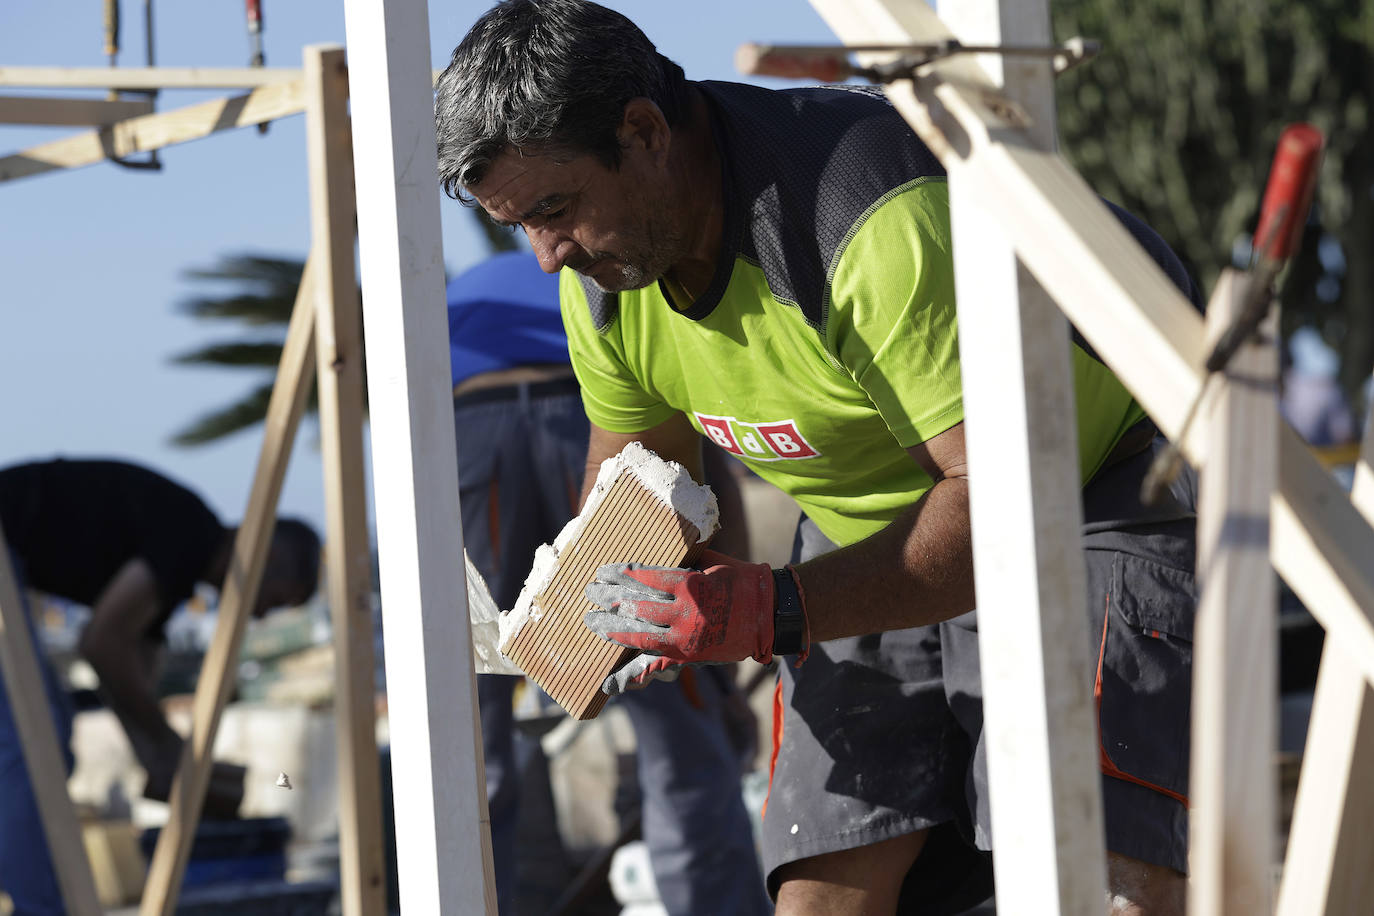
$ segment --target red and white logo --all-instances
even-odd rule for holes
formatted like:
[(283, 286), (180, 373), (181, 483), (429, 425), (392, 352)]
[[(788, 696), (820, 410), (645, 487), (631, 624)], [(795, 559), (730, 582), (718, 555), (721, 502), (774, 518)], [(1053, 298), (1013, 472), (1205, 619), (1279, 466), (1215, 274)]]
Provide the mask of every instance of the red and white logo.
[(760, 423), (748, 423), (732, 417), (715, 416), (694, 413), (705, 435), (721, 448), (735, 455), (759, 461), (770, 461), (811, 458), (820, 454), (801, 434), (794, 420), (789, 419)]

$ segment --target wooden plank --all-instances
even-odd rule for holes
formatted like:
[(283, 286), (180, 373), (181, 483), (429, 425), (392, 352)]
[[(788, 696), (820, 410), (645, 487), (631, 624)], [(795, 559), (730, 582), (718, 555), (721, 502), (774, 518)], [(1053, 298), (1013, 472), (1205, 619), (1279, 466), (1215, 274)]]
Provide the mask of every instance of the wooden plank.
[(342, 912), (347, 916), (382, 916), (386, 911), (386, 878), (381, 817), (379, 762), (375, 733), (375, 667), (363, 444), (363, 403), (361, 317), (354, 259), (355, 210), (345, 54), (338, 46), (313, 46), (305, 48), (306, 131), (316, 282), (316, 338), (319, 414), (327, 525), (325, 544), (328, 598), (332, 616), (336, 663), (335, 694)]
[[(1277, 594), (1269, 559), (1268, 509), (1277, 474), (1277, 392), (1278, 358), (1273, 336), (1277, 323), (1273, 319), (1265, 324), (1266, 337), (1243, 345), (1232, 360), (1222, 384), (1208, 400), (1209, 460), (1200, 477), (1198, 516), (1198, 571), (1201, 593), (1195, 627), (1190, 789), (1190, 851), (1189, 912), (1198, 916), (1245, 915), (1272, 912), (1271, 886), (1277, 823), (1274, 754), (1277, 747)], [(1222, 274), (1207, 310), (1208, 341), (1214, 342), (1239, 314), (1254, 278), (1228, 269)]]
[[(530, 616), (502, 650), (574, 718), (584, 720), (596, 717), (609, 698), (600, 689), (606, 677), (637, 653), (608, 641), (586, 627), (582, 618), (594, 607), (583, 593), (601, 565), (612, 562), (630, 562), (673, 567), (691, 565), (700, 551), (700, 531), (649, 490), (632, 471), (624, 470), (610, 483), (603, 498), (595, 494), (581, 517), (582, 528), (557, 556), (552, 577), (531, 600)], [(517, 604), (517, 612), (531, 596), (525, 593)]]
[(448, 331), (443, 308), (444, 277), (426, 0), (345, 0), (368, 371), (368, 385), (392, 751), (401, 906), (404, 912), (427, 914), (496, 912), (484, 774), (475, 708), (471, 646), (463, 569), (452, 403), (448, 378)]
[(104, 125), (134, 117), (150, 114), (153, 110), (152, 99), (122, 99), (116, 100), (73, 98), (58, 98), (38, 96), (0, 96), (0, 123), (14, 124), (79, 126)]
[(306, 261), (265, 420), (264, 439), (247, 507), (237, 532), (228, 573), (221, 588), (217, 626), (200, 671), (192, 709), (192, 727), (170, 795), (168, 823), (161, 831), (150, 866), (139, 916), (173, 916), (211, 774), (213, 744), (222, 712), (234, 688), (243, 634), (257, 599), (275, 522), (276, 505), (301, 416), (304, 412), (314, 366), (314, 265)]
[[(961, 175), (950, 180), (965, 422), (971, 483), (970, 492), (992, 825), (996, 846), (995, 873), (999, 899), (1022, 900), (1028, 913), (1100, 914), (1106, 883), (1096, 726), (1090, 681), (1082, 675), (1092, 669), (1084, 634), (1086, 582), (1080, 543), (1081, 517), (1076, 418), (1068, 324), (1052, 300), (1018, 260), (994, 213), (981, 207)], [(944, 6), (942, 20), (962, 42), (981, 44), (1050, 42), (1048, 3), (980, 0)], [(1033, 141), (1053, 151), (1056, 138), (1052, 76), (1048, 60), (979, 58), (991, 86), (1002, 86), (1033, 118)], [(912, 34), (911, 40), (924, 41), (936, 36)]]
[[(1367, 828), (1374, 819), (1374, 782), (1367, 777), (1374, 771), (1374, 690), (1346, 647), (1328, 635), (1324, 648), (1313, 704), (1278, 901), (1278, 916), (1332, 916), (1360, 911), (1374, 895), (1374, 833)], [(1366, 519), (1374, 520), (1374, 406), (1370, 404), (1351, 501)]]
[(10, 560), (9, 549), (0, 530), (0, 668), (32, 788), (65, 909), (71, 916), (100, 916), (103, 910), (99, 901), (74, 808), (66, 789), (66, 770), (34, 648), (33, 636)]
[(96, 67), (86, 68), (0, 66), (0, 86), (44, 88), (98, 88), (140, 90), (167, 89), (211, 89), (252, 88), (300, 80), (301, 71), (290, 68), (175, 68), (171, 67), (125, 68)]
[(1284, 425), (1279, 433), (1280, 488), (1272, 502), (1271, 559), (1276, 569), (1325, 629), (1327, 640), (1346, 649), (1367, 680), (1374, 683), (1374, 590), (1369, 559), (1374, 556), (1374, 532), (1333, 478), (1317, 462), (1295, 431)]
[(264, 86), (244, 95), (210, 101), (166, 112), (128, 119), (102, 129), (76, 135), (30, 148), (0, 159), (0, 182), (31, 176), (58, 169), (79, 167), (98, 163), (110, 158), (120, 158), (198, 139), (226, 130), (262, 123), (301, 112), (304, 107), (303, 83), (298, 80)]

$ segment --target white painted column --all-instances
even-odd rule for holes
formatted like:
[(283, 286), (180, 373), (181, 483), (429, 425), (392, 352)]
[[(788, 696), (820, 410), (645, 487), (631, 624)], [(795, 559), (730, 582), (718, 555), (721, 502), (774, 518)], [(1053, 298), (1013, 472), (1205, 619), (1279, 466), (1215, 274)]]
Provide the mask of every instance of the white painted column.
[(496, 913), (484, 779), (475, 718), (476, 705), (464, 575), (448, 350), (427, 10), (426, 0), (345, 0), (375, 494), (379, 546), (401, 902), (404, 912), (421, 914)]
[[(1272, 913), (1272, 870), (1275, 859), (1277, 775), (1273, 761), (1277, 745), (1277, 593), (1269, 556), (1269, 510), (1278, 470), (1277, 350), (1273, 342), (1278, 323), (1272, 318), (1262, 327), (1264, 341), (1249, 341), (1238, 350), (1207, 404), (1208, 460), (1200, 475), (1197, 533), (1197, 569), (1201, 591), (1195, 628), (1190, 791), (1190, 872), (1188, 912), (1194, 916)], [(1238, 316), (1255, 280), (1252, 275), (1224, 270), (1207, 308), (1208, 337), (1214, 342)]]
[[(984, 710), (998, 897), (1024, 913), (1100, 914), (1104, 908), (1105, 868), (1096, 730), (1089, 673), (1085, 576), (1081, 546), (1081, 489), (1068, 323), (1050, 297), (1019, 262), (996, 214), (979, 205), (969, 188), (970, 176), (951, 174), (950, 188), (970, 482)], [(941, 19), (965, 43), (1042, 45), (1051, 41), (1047, 0), (963, 0), (940, 4)], [(982, 55), (978, 61), (998, 85), (1031, 116), (1031, 136), (1040, 149), (1057, 148), (1052, 75), (1048, 60)]]

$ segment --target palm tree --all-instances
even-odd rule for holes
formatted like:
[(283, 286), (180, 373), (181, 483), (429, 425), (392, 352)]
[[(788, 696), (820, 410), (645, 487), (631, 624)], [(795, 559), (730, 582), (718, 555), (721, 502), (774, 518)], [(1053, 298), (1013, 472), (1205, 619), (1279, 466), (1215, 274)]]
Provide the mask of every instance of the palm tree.
[[(172, 443), (179, 446), (196, 446), (209, 443), (263, 422), (304, 265), (303, 260), (247, 253), (222, 257), (216, 266), (187, 270), (187, 279), (232, 285), (235, 290), (228, 295), (202, 295), (183, 302), (178, 309), (198, 319), (232, 321), (252, 329), (251, 337), (213, 343), (172, 357), (176, 364), (254, 370), (260, 383), (237, 401), (203, 414), (174, 434)], [(516, 237), (478, 213), (478, 222), (493, 253), (518, 249)], [(313, 391), (306, 410), (313, 413), (317, 406)]]
[[(252, 338), (217, 342), (174, 356), (173, 362), (184, 365), (250, 369), (260, 376), (260, 383), (245, 396), (226, 406), (204, 413), (172, 436), (173, 445), (192, 446), (210, 443), (263, 421), (304, 264), (303, 260), (251, 254), (225, 256), (213, 267), (191, 269), (184, 274), (188, 279), (232, 284), (237, 288), (227, 296), (202, 295), (181, 303), (178, 309), (198, 319), (235, 321), (254, 330)], [(309, 410), (315, 408), (313, 394)]]

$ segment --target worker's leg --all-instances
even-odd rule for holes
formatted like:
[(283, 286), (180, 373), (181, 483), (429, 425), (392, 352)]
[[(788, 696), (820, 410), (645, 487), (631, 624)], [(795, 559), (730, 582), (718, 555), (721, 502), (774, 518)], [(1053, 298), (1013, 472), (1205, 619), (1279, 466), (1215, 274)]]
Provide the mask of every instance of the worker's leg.
[[(7, 892), (14, 902), (17, 916), (60, 916), (64, 911), (55, 873), (4, 682), (0, 678), (0, 888)], [(72, 718), (70, 708), (59, 688), (55, 675), (40, 648), (35, 629), (33, 645), (44, 682), (59, 742), (68, 772), (72, 764), (70, 745)]]
[(874, 844), (794, 861), (780, 867), (777, 872), (779, 887), (776, 912), (781, 916), (835, 916), (839, 914), (884, 914), (896, 912), (905, 875), (915, 862), (926, 839), (927, 831), (919, 831)]
[(764, 914), (771, 910), (763, 885), (749, 820), (741, 795), (741, 761), (727, 734), (723, 713), (725, 691), (711, 671), (689, 669), (675, 682), (656, 682), (625, 695), (618, 701), (631, 717), (637, 740), (643, 831), (661, 900), (671, 916)]
[[(511, 467), (505, 451), (524, 452), (528, 438), (513, 399), (455, 405), (455, 425), (465, 548), (474, 565), (493, 590), (493, 598), (504, 608), (510, 608), (509, 583), (518, 574), (506, 571), (503, 540), (509, 541), (512, 533), (502, 521), (530, 516), (527, 494), (520, 487), (503, 487), (504, 481), (526, 474), (525, 468)], [(489, 819), (499, 914), (506, 916), (516, 913), (517, 855), (520, 775), (514, 747), (512, 696), (517, 677), (481, 674), (477, 680)], [(510, 562), (515, 566), (525, 561), (517, 557)]]
[[(563, 485), (565, 479), (579, 482), (587, 445), (588, 425), (573, 383), (568, 390), (548, 396), (530, 397), (528, 385), (485, 390), (477, 397), (461, 397), (455, 401), (455, 428), (465, 548), (475, 567), (485, 578), (499, 607), (507, 611), (513, 606), (532, 563), (535, 548), (553, 538), (574, 512), (577, 484)], [(514, 748), (512, 695), (517, 678), (485, 675), (477, 679), (490, 820), (499, 909), (503, 916), (517, 910), (517, 836), (521, 774)], [(561, 483), (550, 488), (542, 484), (550, 479)]]
[(1107, 858), (1109, 916), (1184, 916), (1186, 911), (1187, 881), (1186, 875), (1172, 868), (1147, 862), (1108, 851)]
[[(789, 659), (782, 666), (774, 720), (775, 756), (763, 826), (763, 850), (769, 889), (788, 911), (824, 906), (823, 901), (850, 900), (860, 909), (833, 912), (891, 912), (929, 828), (954, 822), (964, 809), (963, 788), (969, 746), (947, 706), (941, 679), (941, 652), (938, 628), (924, 627), (816, 644), (800, 668)], [(937, 902), (956, 892), (971, 905), (988, 896), (968, 891), (967, 872), (977, 869), (986, 881), (985, 859), (945, 829), (966, 857), (951, 857), (926, 887), (928, 902)], [(806, 559), (833, 547), (808, 520), (803, 523), (793, 559)]]
[(479, 707), (490, 828), (498, 902), (498, 913), (515, 914), (516, 898), (516, 843), (519, 807), (519, 774), (514, 747), (512, 698), (514, 687), (520, 678), (504, 675), (480, 675), (478, 679)]

